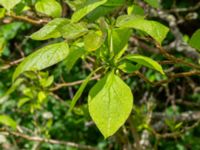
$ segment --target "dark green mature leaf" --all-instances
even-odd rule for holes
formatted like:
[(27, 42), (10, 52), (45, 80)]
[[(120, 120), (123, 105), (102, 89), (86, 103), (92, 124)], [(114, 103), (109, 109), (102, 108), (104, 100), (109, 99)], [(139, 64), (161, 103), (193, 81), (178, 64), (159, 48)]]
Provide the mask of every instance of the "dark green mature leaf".
[(84, 55), (85, 51), (86, 50), (82, 47), (84, 46), (80, 46), (77, 44), (78, 45), (73, 45), (70, 47), (69, 54), (66, 58), (63, 63), (66, 65), (67, 71), (70, 71), (71, 70), (73, 66), (80, 57)]
[(160, 4), (159, 5), (159, 0), (143, 0), (153, 7), (158, 8)]
[(10, 10), (16, 6), (14, 5), (16, 5), (22, 0), (0, 0), (0, 5), (1, 5), (8, 10)]
[(60, 43), (52, 44), (44, 47), (38, 50), (30, 55), (26, 58), (24, 60), (16, 69), (13, 75), (13, 81), (22, 73), (25, 71), (32, 70), (41, 70), (48, 67), (53, 65), (61, 61), (67, 57), (69, 53), (69, 50), (68, 45), (66, 42), (62, 42)]
[(85, 16), (96, 8), (100, 6), (101, 5), (102, 5), (108, 1), (106, 0), (100, 0), (102, 1), (96, 0), (92, 0), (94, 1), (91, 1), (81, 8), (75, 12), (72, 16), (71, 21), (73, 22), (77, 22)]
[(106, 138), (114, 134), (124, 123), (128, 117), (132, 109), (133, 103), (133, 96), (130, 88), (117, 76), (112, 72), (110, 73), (109, 73), (104, 77), (90, 90), (88, 100), (89, 111), (92, 118), (101, 132), (104, 136)]
[(67, 19), (61, 18), (57, 18), (51, 21), (46, 25), (36, 32), (31, 35), (31, 38), (35, 40), (46, 40), (50, 38), (56, 38), (61, 37), (61, 34), (59, 30), (57, 29), (61, 28), (59, 27), (67, 24), (69, 24), (70, 21)]
[(192, 36), (189, 42), (190, 46), (191, 46), (199, 50), (200, 52), (200, 41), (199, 43), (200, 37), (200, 29), (198, 29)]
[(162, 66), (152, 59), (148, 57), (136, 54), (132, 54), (134, 55), (127, 55), (125, 58), (129, 60), (145, 66), (152, 69), (156, 70), (162, 74), (164, 75), (164, 73), (162, 67)]
[(17, 125), (17, 124), (13, 119), (6, 115), (0, 115), (0, 123), (11, 127), (15, 129), (16, 129)]
[(98, 49), (103, 43), (105, 38), (104, 37), (103, 33), (100, 31), (92, 31), (94, 30), (90, 31), (87, 35), (84, 36), (84, 45), (86, 50), (89, 51), (93, 51)]
[(161, 44), (164, 39), (166, 36), (169, 30), (169, 28), (156, 21), (145, 20), (140, 17), (134, 16), (128, 15), (130, 16), (122, 16), (117, 19), (117, 21), (116, 26), (120, 27), (131, 28), (137, 29), (146, 32), (148, 34), (158, 42)]
[(42, 0), (38, 1), (35, 5), (35, 7), (36, 11), (52, 17), (60, 17), (62, 13), (62, 8), (60, 4), (55, 0)]
[(131, 29), (123, 28), (115, 28), (117, 29), (113, 29), (111, 35), (112, 33), (113, 42), (114, 40), (113, 45), (113, 49), (116, 56), (126, 45), (127, 44), (131, 34)]
[(89, 74), (89, 75), (84, 81), (81, 85), (80, 87), (73, 98), (69, 109), (69, 112), (73, 109), (76, 103), (80, 97), (84, 90), (91, 78), (93, 74), (97, 72), (97, 71), (101, 69), (101, 68), (102, 67), (98, 68), (94, 71)]

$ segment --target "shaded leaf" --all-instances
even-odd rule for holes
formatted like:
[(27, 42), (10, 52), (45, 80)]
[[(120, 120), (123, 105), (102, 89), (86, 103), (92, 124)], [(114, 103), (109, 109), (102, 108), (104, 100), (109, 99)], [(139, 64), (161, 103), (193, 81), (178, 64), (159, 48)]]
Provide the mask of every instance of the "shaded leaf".
[(142, 65), (138, 64), (135, 65), (128, 61), (123, 61), (123, 63), (122, 61), (118, 67), (119, 69), (126, 73), (133, 73), (133, 72), (138, 70), (142, 67), (140, 66)]
[(143, 0), (146, 2), (150, 5), (155, 8), (158, 8), (160, 6), (159, 1), (160, 0)]
[(90, 91), (89, 93), (88, 100), (89, 112), (92, 118), (99, 129), (104, 136), (106, 138), (114, 134), (124, 123), (128, 117), (132, 109), (133, 103), (133, 96), (130, 88), (117, 76), (112, 72), (110, 73), (109, 73), (99, 81), (96, 84)]
[(190, 40), (189, 41), (190, 46), (191, 46), (199, 50), (200, 52), (200, 41), (199, 43), (200, 37), (200, 29), (198, 29), (192, 36)]

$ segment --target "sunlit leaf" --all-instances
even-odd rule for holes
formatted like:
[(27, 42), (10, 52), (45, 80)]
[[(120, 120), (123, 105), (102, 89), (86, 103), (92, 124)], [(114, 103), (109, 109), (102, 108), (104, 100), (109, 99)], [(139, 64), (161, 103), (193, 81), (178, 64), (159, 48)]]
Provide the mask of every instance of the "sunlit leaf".
[(35, 5), (35, 7), (36, 11), (52, 17), (60, 17), (62, 12), (62, 8), (60, 4), (55, 0), (42, 0), (38, 1)]
[(145, 66), (149, 68), (153, 69), (161, 73), (161, 74), (165, 74), (164, 73), (161, 65), (152, 59), (148, 57), (136, 54), (132, 54), (134, 55), (127, 55), (125, 58), (129, 60)]
[(133, 103), (133, 96), (130, 88), (117, 76), (112, 72), (110, 73), (109, 73), (99, 81), (96, 84), (90, 91), (89, 93), (88, 100), (89, 111), (92, 118), (99, 129), (104, 136), (106, 138), (112, 135), (124, 124), (130, 113), (132, 109)]
[(22, 73), (25, 71), (32, 70), (41, 70), (48, 67), (53, 65), (61, 61), (66, 58), (69, 52), (68, 44), (66, 42), (62, 42), (60, 43), (52, 44), (44, 47), (38, 50), (30, 55), (24, 59), (22, 63), (17, 67), (13, 75), (13, 81)]

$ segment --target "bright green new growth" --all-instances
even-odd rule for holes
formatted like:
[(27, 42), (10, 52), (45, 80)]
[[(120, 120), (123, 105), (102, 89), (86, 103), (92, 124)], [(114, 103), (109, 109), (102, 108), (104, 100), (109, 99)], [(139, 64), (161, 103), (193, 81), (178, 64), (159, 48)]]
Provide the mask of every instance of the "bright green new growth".
[(131, 90), (119, 77), (114, 74), (114, 72), (110, 72), (104, 77), (99, 81), (98, 81), (94, 87), (90, 90), (88, 98), (88, 105), (90, 114), (95, 123), (101, 132), (104, 136), (106, 138), (114, 134), (124, 123), (130, 114), (132, 109), (133, 103), (133, 96)]

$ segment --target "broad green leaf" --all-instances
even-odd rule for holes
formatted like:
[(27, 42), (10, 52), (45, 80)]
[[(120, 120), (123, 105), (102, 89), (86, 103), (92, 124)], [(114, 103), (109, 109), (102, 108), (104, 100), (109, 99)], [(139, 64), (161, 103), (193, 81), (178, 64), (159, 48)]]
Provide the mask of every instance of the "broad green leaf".
[(80, 97), (85, 88), (90, 80), (93, 74), (97, 72), (97, 71), (101, 69), (101, 68), (102, 67), (98, 68), (94, 71), (89, 74), (89, 75), (84, 81), (81, 85), (77, 92), (76, 93), (73, 98), (68, 112), (70, 112), (74, 107), (76, 103)]
[(114, 42), (113, 43), (113, 49), (116, 56), (127, 44), (129, 40), (131, 34), (131, 30), (126, 28), (115, 28), (117, 29), (113, 29), (111, 33), (112, 34), (112, 38)]
[(198, 29), (192, 36), (190, 40), (189, 41), (190, 46), (191, 46), (199, 50), (200, 52), (200, 41), (199, 43), (200, 39), (200, 29)]
[(101, 5), (102, 5), (108, 1), (106, 0), (99, 0), (101, 1), (97, 0), (92, 0), (94, 1), (89, 1), (91, 2), (87, 4), (75, 12), (74, 13), (72, 16), (71, 21), (73, 22), (77, 22), (85, 16), (96, 8), (100, 6)]
[(6, 9), (4, 8), (0, 8), (0, 19), (4, 17), (6, 12)]
[(143, 0), (150, 5), (155, 8), (158, 8), (160, 6), (159, 1), (160, 0)]
[(129, 16), (122, 18), (124, 17), (119, 17), (117, 20), (116, 26), (120, 27), (131, 28), (137, 29), (146, 32), (148, 34), (158, 42), (161, 44), (164, 39), (166, 36), (169, 30), (169, 28), (160, 23), (156, 21), (145, 20), (134, 16), (131, 17), (129, 14)]
[(9, 11), (13, 8), (16, 6), (14, 5), (16, 5), (22, 0), (0, 0), (0, 5), (1, 5)]
[(69, 72), (78, 59), (85, 53), (85, 48), (84, 50), (83, 46), (73, 45), (70, 47), (69, 53), (65, 60), (63, 61), (63, 65), (64, 63), (66, 67), (68, 72)]
[(59, 27), (58, 29), (61, 34), (64, 38), (68, 40), (73, 39), (75, 39), (82, 36), (88, 32), (88, 30), (85, 23), (70, 23)]
[(138, 64), (135, 65), (128, 61), (123, 61), (123, 63), (122, 61), (118, 67), (119, 69), (126, 73), (133, 73), (133, 72), (138, 70), (142, 67), (140, 66), (142, 65)]
[(103, 43), (105, 38), (104, 37), (103, 33), (100, 31), (95, 31), (91, 30), (88, 34), (84, 36), (84, 45), (86, 50), (89, 51), (93, 51), (98, 49)]
[(125, 122), (131, 112), (133, 104), (133, 96), (130, 88), (117, 76), (112, 72), (110, 72), (104, 77), (99, 81), (96, 84), (90, 91), (89, 93), (88, 100), (89, 112), (92, 118), (99, 129), (104, 136), (106, 138), (114, 134)]
[(38, 50), (30, 55), (24, 59), (22, 63), (17, 67), (13, 75), (13, 81), (22, 73), (25, 71), (34, 70), (41, 70), (53, 65), (61, 61), (66, 58), (69, 53), (69, 50), (68, 45), (66, 42), (62, 42), (60, 43), (52, 44), (44, 47)]
[(60, 17), (62, 13), (62, 8), (60, 4), (55, 0), (42, 0), (38, 1), (35, 5), (35, 7), (36, 11), (55, 18), (57, 17)]
[(164, 72), (161, 65), (152, 59), (148, 57), (136, 54), (132, 54), (134, 55), (128, 55), (124, 58), (129, 60), (145, 66), (149, 68), (153, 69), (159, 72), (164, 75)]
[(31, 35), (31, 38), (35, 40), (46, 40), (50, 38), (56, 38), (61, 37), (61, 34), (59, 30), (58, 29), (62, 26), (68, 24), (69, 24), (70, 21), (67, 19), (61, 18), (57, 18), (51, 21), (39, 30)]
[(17, 124), (13, 119), (6, 115), (0, 115), (0, 123), (11, 127), (15, 129), (16, 129), (17, 125)]

